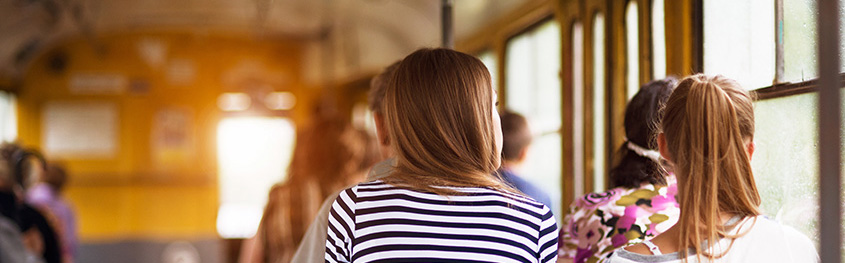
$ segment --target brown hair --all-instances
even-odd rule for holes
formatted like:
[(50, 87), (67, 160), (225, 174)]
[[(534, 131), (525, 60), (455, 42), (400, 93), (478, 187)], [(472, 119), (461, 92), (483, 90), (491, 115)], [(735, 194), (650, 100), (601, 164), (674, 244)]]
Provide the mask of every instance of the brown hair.
[(398, 61), (385, 68), (383, 72), (375, 76), (371, 81), (370, 85), (370, 89), (368, 93), (368, 102), (370, 111), (377, 113), (381, 113), (383, 109), (383, 102), (387, 88), (388, 83), (392, 78), (401, 61)]
[(321, 117), (309, 127), (298, 131), (294, 152), (288, 170), (288, 177), (286, 181), (275, 185), (271, 188), (259, 229), (265, 262), (289, 262), (295, 251), (309, 224), (317, 213), (323, 200), (332, 194), (346, 187), (351, 177), (359, 175), (364, 167), (368, 168), (375, 162), (374, 158), (368, 157), (368, 148), (364, 132), (353, 129), (349, 123), (338, 118)]
[(504, 160), (517, 160), (522, 151), (531, 144), (532, 138), (531, 131), (529, 130), (528, 123), (525, 117), (519, 114), (509, 110), (505, 110), (501, 115), (503, 141), (502, 156)]
[(686, 248), (691, 248), (700, 260), (702, 255), (710, 260), (724, 255), (710, 255), (705, 253), (701, 245), (703, 240), (708, 244), (716, 244), (721, 237), (735, 238), (739, 235), (732, 235), (721, 225), (720, 214), (725, 213), (742, 217), (760, 215), (759, 208), (761, 200), (754, 180), (749, 157), (746, 151), (746, 142), (753, 139), (754, 126), (753, 97), (736, 82), (722, 76), (709, 76), (698, 74), (683, 79), (667, 101), (661, 125), (678, 180), (678, 196), (681, 212), (678, 224), (680, 235), (679, 246), (683, 258), (688, 257)]
[(497, 146), (493, 120), (494, 108), (490, 74), (482, 62), (473, 56), (447, 49), (419, 49), (402, 60), (389, 84), (384, 101), (384, 112), (391, 145), (396, 156), (396, 166), (392, 174), (383, 180), (389, 183), (440, 194), (459, 194), (455, 191), (436, 186), (487, 187), (498, 189), (509, 189), (493, 175), (500, 165), (500, 157)]
[(44, 176), (42, 179), (42, 181), (49, 185), (57, 192), (63, 190), (67, 182), (67, 174), (65, 169), (63, 165), (56, 163), (48, 163)]

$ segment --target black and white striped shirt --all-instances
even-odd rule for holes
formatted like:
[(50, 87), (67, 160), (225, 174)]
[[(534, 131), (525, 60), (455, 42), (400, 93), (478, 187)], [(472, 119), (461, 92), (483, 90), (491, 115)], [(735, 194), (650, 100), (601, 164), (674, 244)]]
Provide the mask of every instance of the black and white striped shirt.
[(451, 188), (469, 194), (445, 196), (396, 187), (380, 181), (374, 181), (343, 190), (333, 204), (329, 215), (325, 262), (494, 262), (498, 263), (515, 262), (555, 262), (558, 239), (557, 226), (549, 208), (526, 197), (485, 188)]

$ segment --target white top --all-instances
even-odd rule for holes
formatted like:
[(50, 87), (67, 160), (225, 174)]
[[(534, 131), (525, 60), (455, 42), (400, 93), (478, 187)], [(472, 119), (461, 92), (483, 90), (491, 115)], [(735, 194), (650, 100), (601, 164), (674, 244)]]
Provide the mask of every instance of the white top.
[[(731, 246), (730, 239), (721, 239), (716, 246), (709, 248), (711, 254), (720, 254), (713, 251), (729, 251), (722, 257), (712, 262), (736, 263), (743, 262), (819, 262), (819, 256), (812, 242), (804, 235), (791, 227), (785, 226), (762, 216), (745, 218), (733, 233), (742, 233), (748, 230), (746, 234), (736, 239)], [(676, 263), (681, 261), (677, 252), (660, 255), (643, 255), (628, 251), (621, 248), (613, 252), (605, 262), (620, 263), (645, 262), (657, 262)], [(688, 263), (698, 262), (695, 254), (687, 258)], [(707, 262), (703, 256), (702, 260)]]
[(364, 183), (341, 192), (334, 203), (330, 212), (324, 262), (441, 262), (552, 263), (556, 261), (557, 239), (558, 233), (554, 218), (549, 208), (542, 204), (526, 197), (485, 188), (450, 188), (466, 194), (447, 196), (401, 188), (379, 181)]

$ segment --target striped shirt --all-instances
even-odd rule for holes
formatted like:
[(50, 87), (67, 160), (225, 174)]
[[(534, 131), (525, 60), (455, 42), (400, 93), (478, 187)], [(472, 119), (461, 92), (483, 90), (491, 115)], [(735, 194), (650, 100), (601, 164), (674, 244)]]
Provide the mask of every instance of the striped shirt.
[(325, 262), (536, 262), (540, 263), (555, 262), (557, 246), (557, 226), (549, 208), (529, 198), (486, 188), (450, 188), (468, 194), (445, 196), (396, 187), (381, 181), (376, 181), (357, 185), (341, 192), (333, 204), (329, 215)]

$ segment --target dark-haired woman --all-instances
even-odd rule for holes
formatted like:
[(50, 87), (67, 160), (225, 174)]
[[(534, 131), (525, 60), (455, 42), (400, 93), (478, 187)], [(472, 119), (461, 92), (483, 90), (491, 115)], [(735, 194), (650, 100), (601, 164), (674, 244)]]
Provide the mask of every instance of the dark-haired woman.
[(592, 262), (619, 247), (632, 243), (637, 243), (654, 236), (666, 230), (677, 222), (679, 210), (675, 195), (677, 191), (674, 176), (662, 173), (660, 155), (656, 149), (656, 124), (659, 120), (660, 107), (668, 98), (677, 82), (673, 77), (651, 82), (643, 86), (627, 105), (624, 123), (627, 140), (618, 150), (617, 155), (620, 159), (610, 172), (611, 190), (601, 193), (590, 193), (574, 201), (561, 225), (559, 255), (563, 262), (571, 261), (579, 263)]

